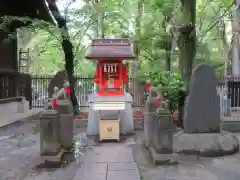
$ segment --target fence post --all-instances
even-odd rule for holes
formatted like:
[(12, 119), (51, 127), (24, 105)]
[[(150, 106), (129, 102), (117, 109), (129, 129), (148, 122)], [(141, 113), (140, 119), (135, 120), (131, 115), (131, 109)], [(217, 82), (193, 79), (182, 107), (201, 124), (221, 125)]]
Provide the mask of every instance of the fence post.
[(31, 75), (27, 75), (25, 76), (26, 78), (26, 85), (25, 89), (26, 93), (26, 99), (29, 103), (29, 108), (32, 109), (32, 80)]

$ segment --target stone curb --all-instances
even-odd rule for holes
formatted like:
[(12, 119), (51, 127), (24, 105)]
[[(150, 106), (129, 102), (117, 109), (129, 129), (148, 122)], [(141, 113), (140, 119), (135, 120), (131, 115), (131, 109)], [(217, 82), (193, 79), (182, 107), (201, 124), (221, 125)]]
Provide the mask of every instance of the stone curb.
[(240, 121), (223, 121), (221, 124), (221, 129), (225, 131), (227, 131), (233, 133), (240, 132)]
[(28, 112), (22, 113), (15, 113), (7, 116), (1, 117), (0, 118), (0, 127), (8, 126), (9, 125), (16, 122), (25, 120), (29, 120), (30, 117), (34, 117), (36, 114), (40, 114), (42, 111), (42, 109), (37, 109), (39, 110), (33, 109), (35, 110), (29, 110)]
[(174, 135), (174, 141), (173, 148), (174, 152), (181, 154), (190, 155), (196, 155), (206, 157), (217, 157), (227, 155), (231, 155), (239, 151), (239, 142), (237, 137), (228, 132), (224, 132), (218, 133), (199, 133), (189, 134), (181, 132), (178, 133)]

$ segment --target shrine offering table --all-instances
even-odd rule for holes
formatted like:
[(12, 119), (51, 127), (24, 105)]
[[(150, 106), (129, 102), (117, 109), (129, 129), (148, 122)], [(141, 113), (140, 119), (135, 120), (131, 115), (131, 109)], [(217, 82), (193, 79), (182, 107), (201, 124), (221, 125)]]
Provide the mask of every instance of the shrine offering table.
[[(132, 98), (130, 94), (126, 93), (122, 96), (99, 96), (95, 94), (93, 94), (89, 95), (89, 102), (90, 100), (89, 107), (88, 125), (87, 128), (87, 135), (100, 135), (101, 130), (100, 129), (100, 123), (105, 120), (118, 121), (120, 134), (125, 135), (134, 133), (134, 124), (132, 114)], [(118, 122), (115, 122), (115, 126), (116, 124)]]
[(125, 103), (123, 102), (114, 102), (108, 103), (110, 102), (106, 102), (104, 103), (96, 103), (93, 108), (94, 110), (98, 111), (99, 115), (100, 115), (99, 124), (99, 139), (100, 141), (105, 140), (115, 140), (119, 141), (120, 139), (120, 111), (125, 109)]
[(99, 139), (100, 141), (105, 140), (115, 140), (119, 141), (120, 139), (120, 120), (100, 120), (99, 133), (100, 131), (99, 135)]

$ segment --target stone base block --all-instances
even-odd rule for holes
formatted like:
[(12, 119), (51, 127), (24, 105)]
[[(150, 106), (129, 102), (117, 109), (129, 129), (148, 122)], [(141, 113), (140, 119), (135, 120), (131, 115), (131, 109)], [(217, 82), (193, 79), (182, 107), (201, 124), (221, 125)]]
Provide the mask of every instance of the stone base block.
[(240, 131), (240, 121), (238, 120), (236, 121), (222, 121), (221, 125), (221, 129), (225, 131), (227, 131), (233, 133), (239, 133)]
[(60, 141), (63, 147), (66, 148), (72, 148), (73, 142), (73, 118), (71, 114), (60, 114)]
[(41, 155), (40, 157), (43, 162), (43, 163), (47, 161), (47, 162), (60, 163), (65, 152), (65, 150), (61, 149), (59, 153), (57, 155), (53, 156), (47, 156)]
[(157, 153), (153, 147), (150, 147), (149, 150), (150, 154), (155, 165), (173, 165), (178, 163), (176, 162), (178, 161), (174, 160), (174, 158), (173, 154), (161, 154)]
[(174, 152), (187, 155), (196, 155), (208, 157), (214, 157), (233, 154), (239, 151), (239, 143), (238, 138), (234, 135), (228, 132), (214, 133), (197, 133), (191, 134), (183, 133), (181, 130), (174, 135), (173, 144), (173, 148)]
[(30, 109), (29, 106), (29, 102), (23, 99), (21, 102), (18, 102), (17, 107), (17, 113), (23, 113), (29, 110)]

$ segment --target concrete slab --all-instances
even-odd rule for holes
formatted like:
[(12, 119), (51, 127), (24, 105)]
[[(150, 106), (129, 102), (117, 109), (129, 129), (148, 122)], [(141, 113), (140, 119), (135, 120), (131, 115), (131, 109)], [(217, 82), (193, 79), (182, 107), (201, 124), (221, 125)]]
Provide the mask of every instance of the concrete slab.
[(108, 170), (111, 171), (118, 171), (133, 170), (138, 170), (137, 164), (135, 162), (131, 162), (129, 163), (108, 163)]
[(107, 178), (107, 180), (140, 180), (140, 176), (138, 170), (128, 170), (126, 171), (108, 171)]
[(107, 164), (105, 163), (85, 163), (87, 164), (83, 164), (81, 168), (77, 170), (73, 179), (74, 180), (106, 180), (107, 172)]
[(124, 163), (130, 162), (134, 162), (133, 156), (132, 153), (132, 149), (126, 146), (112, 145), (108, 145), (110, 146), (90, 147), (89, 147), (85, 155), (84, 162), (90, 162), (105, 163), (109, 163), (126, 162)]
[(18, 121), (28, 118), (30, 116), (34, 116), (34, 115), (39, 113), (44, 109), (33, 109), (26, 112), (22, 113), (16, 113), (10, 114), (3, 116), (0, 117), (0, 127), (3, 127)]
[(105, 143), (100, 146), (90, 146), (87, 148), (82, 160), (83, 165), (76, 173), (73, 180), (140, 180), (140, 177), (137, 165), (134, 161), (132, 153), (132, 148), (130, 148), (128, 143), (133, 141), (131, 138), (123, 143)]

